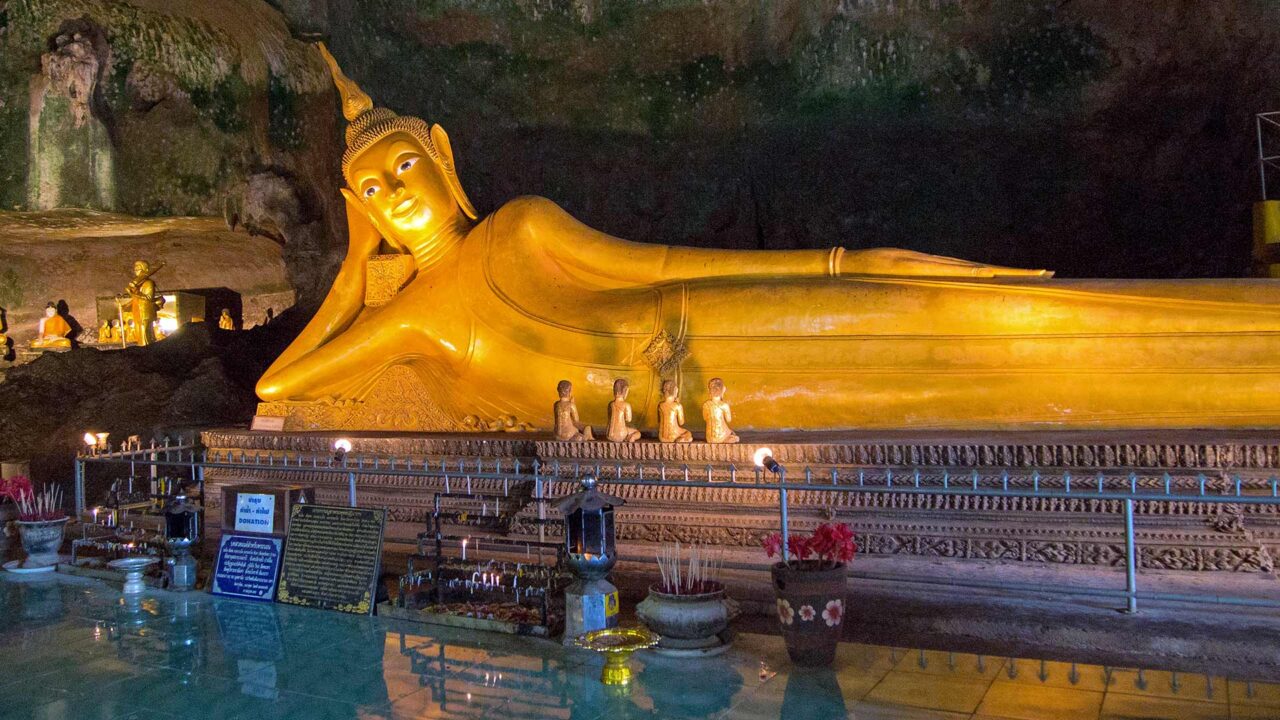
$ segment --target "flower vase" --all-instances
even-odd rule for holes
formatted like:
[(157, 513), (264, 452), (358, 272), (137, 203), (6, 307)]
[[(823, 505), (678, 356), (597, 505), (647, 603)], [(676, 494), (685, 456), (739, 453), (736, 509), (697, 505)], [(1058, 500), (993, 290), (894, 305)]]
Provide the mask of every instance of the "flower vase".
[(16, 521), (24, 550), (28, 556), (23, 563), (24, 568), (46, 567), (57, 564), (61, 547), (63, 542), (64, 531), (69, 518), (64, 517), (56, 520), (30, 521)]
[(789, 656), (796, 665), (808, 667), (820, 667), (830, 665), (833, 661), (842, 630), (846, 590), (846, 564), (837, 562), (833, 567), (812, 559), (789, 564), (777, 563), (772, 567), (772, 576), (777, 602), (777, 614)]

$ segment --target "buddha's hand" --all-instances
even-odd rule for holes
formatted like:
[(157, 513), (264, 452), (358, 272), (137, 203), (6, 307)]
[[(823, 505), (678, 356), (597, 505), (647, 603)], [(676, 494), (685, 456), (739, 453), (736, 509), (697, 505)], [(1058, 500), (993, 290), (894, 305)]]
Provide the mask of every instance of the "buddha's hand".
[(377, 252), (382, 236), (372, 222), (369, 209), (363, 204), (351, 190), (344, 187), (341, 191), (345, 199), (349, 240), (348, 259), (353, 259), (361, 263)]
[(960, 259), (897, 249), (880, 248), (845, 252), (840, 260), (838, 275), (871, 275), (894, 276), (992, 278), (1004, 277), (1052, 277), (1053, 272), (1046, 270), (1013, 268), (972, 262)]

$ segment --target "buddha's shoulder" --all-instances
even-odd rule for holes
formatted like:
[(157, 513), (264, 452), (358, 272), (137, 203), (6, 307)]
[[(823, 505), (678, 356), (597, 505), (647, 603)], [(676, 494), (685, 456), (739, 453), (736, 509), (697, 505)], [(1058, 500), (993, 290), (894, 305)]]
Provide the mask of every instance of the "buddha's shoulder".
[(507, 237), (515, 237), (535, 235), (541, 230), (562, 228), (566, 223), (577, 224), (576, 220), (552, 200), (538, 196), (520, 196), (509, 201), (492, 213), (489, 218), (492, 228)]

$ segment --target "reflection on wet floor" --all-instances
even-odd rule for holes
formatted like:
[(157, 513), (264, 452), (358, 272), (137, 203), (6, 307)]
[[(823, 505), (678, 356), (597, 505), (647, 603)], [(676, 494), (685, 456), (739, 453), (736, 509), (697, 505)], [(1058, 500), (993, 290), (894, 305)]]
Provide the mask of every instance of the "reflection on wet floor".
[(779, 637), (741, 634), (731, 651), (717, 658), (683, 661), (642, 652), (633, 659), (638, 679), (622, 691), (599, 684), (600, 657), (551, 642), (211, 597), (153, 592), (140, 601), (124, 603), (118, 590), (96, 581), (58, 577), (18, 580), (0, 576), (0, 717), (91, 720), (122, 718), (297, 718), (502, 718), (506, 720), (624, 718), (728, 718), (755, 719), (900, 718), (905, 720), (1139, 718), (1280, 718), (1280, 685), (1164, 671), (1106, 668), (1092, 665), (844, 644), (831, 670), (803, 671), (791, 667)]

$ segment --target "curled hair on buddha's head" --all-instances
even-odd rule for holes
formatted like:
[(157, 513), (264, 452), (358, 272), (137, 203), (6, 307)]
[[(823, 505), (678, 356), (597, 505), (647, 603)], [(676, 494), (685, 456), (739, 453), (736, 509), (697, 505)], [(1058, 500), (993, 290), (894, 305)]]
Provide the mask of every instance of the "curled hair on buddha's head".
[(348, 172), (351, 164), (359, 154), (384, 137), (396, 132), (404, 132), (415, 139), (441, 170), (452, 195), (462, 211), (472, 220), (478, 219), (477, 212), (462, 187), (455, 168), (451, 146), (447, 133), (438, 125), (431, 125), (416, 117), (398, 115), (390, 109), (375, 107), (371, 98), (352, 80), (345, 75), (323, 43), (316, 43), (327, 65), (340, 96), (343, 114), (348, 123), (345, 133), (346, 148), (342, 157), (342, 171), (348, 185), (352, 185)]

